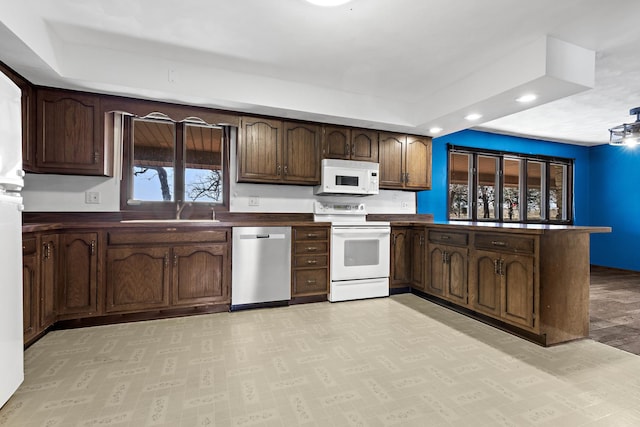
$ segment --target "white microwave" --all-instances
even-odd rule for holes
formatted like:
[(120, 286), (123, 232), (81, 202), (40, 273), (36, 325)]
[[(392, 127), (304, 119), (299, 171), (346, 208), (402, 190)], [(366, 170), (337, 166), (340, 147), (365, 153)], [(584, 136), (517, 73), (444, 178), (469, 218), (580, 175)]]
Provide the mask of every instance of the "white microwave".
[(332, 159), (323, 159), (321, 165), (321, 185), (315, 188), (315, 194), (322, 195), (371, 195), (379, 193), (379, 164), (372, 162)]

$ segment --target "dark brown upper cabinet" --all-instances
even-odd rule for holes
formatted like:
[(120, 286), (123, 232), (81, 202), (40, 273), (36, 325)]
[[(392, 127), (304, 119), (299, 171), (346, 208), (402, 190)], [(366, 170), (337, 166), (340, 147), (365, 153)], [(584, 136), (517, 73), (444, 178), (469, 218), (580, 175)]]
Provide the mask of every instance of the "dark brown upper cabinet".
[(36, 125), (35, 172), (77, 175), (112, 176), (113, 166), (113, 146), (112, 141), (104, 137), (104, 119), (100, 109), (100, 96), (96, 95), (60, 90), (37, 88), (36, 93)]
[(241, 128), (237, 151), (238, 165), (238, 182), (261, 182), (317, 185), (320, 181), (320, 155), (321, 129), (319, 125), (304, 123), (290, 122), (250, 117), (242, 117), (241, 122)]
[(432, 149), (430, 137), (407, 135), (391, 133), (379, 133), (380, 187), (394, 189), (426, 190), (431, 188), (431, 179)]
[(378, 131), (336, 126), (324, 126), (323, 131), (323, 158), (344, 159), (363, 161), (378, 162)]

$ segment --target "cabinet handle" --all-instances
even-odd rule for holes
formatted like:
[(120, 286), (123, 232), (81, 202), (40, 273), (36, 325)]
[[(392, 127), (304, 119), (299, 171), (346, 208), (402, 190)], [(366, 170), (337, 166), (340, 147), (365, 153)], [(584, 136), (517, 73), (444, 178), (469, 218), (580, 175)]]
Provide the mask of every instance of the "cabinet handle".
[(97, 164), (99, 159), (99, 152), (95, 151), (97, 152), (94, 152), (94, 164)]
[(500, 259), (498, 265), (498, 272), (500, 276), (504, 276), (504, 259)]
[(350, 147), (349, 143), (345, 143), (345, 155), (347, 155), (348, 156), (350, 152)]
[(499, 275), (498, 263), (499, 261), (498, 259), (494, 259), (494, 273), (497, 275)]
[(277, 175), (280, 175), (281, 173), (281, 165), (279, 164), (278, 163), (276, 167), (277, 171)]
[(446, 262), (446, 252), (442, 252), (441, 259), (442, 257), (442, 263), (445, 264)]
[(165, 253), (164, 258), (164, 264), (165, 268), (168, 268), (169, 264), (169, 254), (167, 253)]
[(316, 283), (316, 280), (314, 279), (309, 279), (305, 282), (309, 285), (312, 285)]
[(318, 250), (318, 248), (316, 247), (307, 247), (306, 250), (308, 252), (313, 252)]
[(49, 259), (51, 254), (50, 251), (50, 243), (43, 243), (43, 257), (45, 260)]
[(450, 240), (450, 236), (446, 235), (442, 235), (440, 238), (440, 240)]
[(90, 253), (92, 256), (95, 255), (96, 249), (96, 242), (95, 240), (91, 240), (90, 245)]
[(355, 144), (352, 144), (351, 147), (351, 156), (354, 157), (355, 155)]
[(394, 234), (392, 235), (393, 239), (393, 245), (395, 246), (396, 244), (397, 234)]
[(506, 242), (502, 241), (493, 241), (490, 243), (494, 246), (504, 247), (507, 246)]
[(446, 264), (450, 264), (450, 252), (449, 254), (446, 250), (444, 253), (444, 263)]
[(288, 165), (285, 165), (284, 168), (284, 175), (287, 175), (288, 173)]
[(409, 181), (409, 174), (407, 171), (405, 174), (405, 183), (408, 183)]
[(313, 265), (317, 264), (317, 260), (307, 260), (307, 264), (312, 265)]
[(173, 257), (174, 265), (176, 268), (178, 264), (178, 255), (176, 254), (174, 254), (174, 259)]
[(308, 238), (317, 238), (318, 236), (318, 234), (313, 233), (309, 233), (305, 236)]

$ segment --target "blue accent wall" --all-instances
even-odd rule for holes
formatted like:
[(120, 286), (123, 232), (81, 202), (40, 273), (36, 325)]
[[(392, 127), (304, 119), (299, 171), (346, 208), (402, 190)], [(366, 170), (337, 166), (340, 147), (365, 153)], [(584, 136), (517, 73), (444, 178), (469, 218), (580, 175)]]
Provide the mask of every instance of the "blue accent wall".
[(602, 145), (590, 148), (590, 157), (591, 171), (589, 179), (589, 184), (591, 203), (590, 208), (592, 225), (612, 226), (612, 233), (591, 235), (591, 264), (605, 266), (640, 272), (640, 147), (631, 148)]

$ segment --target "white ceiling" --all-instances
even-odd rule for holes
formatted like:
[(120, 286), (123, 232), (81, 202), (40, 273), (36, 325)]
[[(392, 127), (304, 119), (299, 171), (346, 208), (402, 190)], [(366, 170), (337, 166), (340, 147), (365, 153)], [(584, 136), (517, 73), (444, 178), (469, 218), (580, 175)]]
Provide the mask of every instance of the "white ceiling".
[[(5, 0), (0, 12), (0, 60), (36, 84), (179, 102), (287, 117), (427, 134), (431, 126), (444, 126), (444, 134), (472, 126), (494, 131), (585, 145), (606, 144), (610, 127), (635, 120), (627, 112), (640, 104), (640, 56), (637, 45), (640, 40), (640, 3), (636, 0), (480, 0), (353, 0), (345, 6), (324, 9), (301, 0), (153, 0), (23, 0), (16, 2)], [(523, 107), (513, 99), (526, 90), (538, 91), (539, 100)], [(473, 109), (485, 114), (476, 124), (461, 118)], [(555, 62), (569, 62), (569, 74), (554, 75)], [(566, 54), (549, 51), (549, 40), (563, 42)], [(595, 57), (595, 68), (589, 65), (589, 54)], [(570, 50), (586, 61), (575, 61)]]

